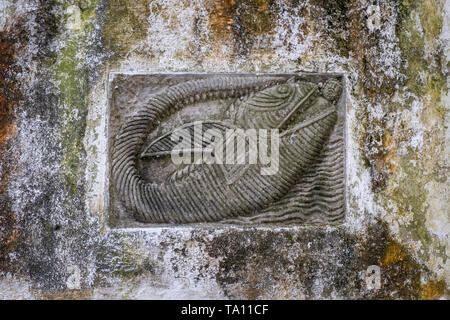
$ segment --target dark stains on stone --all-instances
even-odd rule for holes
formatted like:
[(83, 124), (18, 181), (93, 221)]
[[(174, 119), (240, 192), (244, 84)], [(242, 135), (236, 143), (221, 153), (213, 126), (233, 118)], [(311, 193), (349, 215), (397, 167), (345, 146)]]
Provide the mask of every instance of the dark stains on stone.
[(325, 18), (327, 22), (329, 33), (335, 41), (337, 46), (338, 52), (341, 56), (348, 58), (349, 56), (349, 51), (351, 49), (348, 37), (348, 12), (350, 4), (349, 1), (343, 0), (336, 1), (318, 0), (313, 0), (312, 3), (313, 4), (323, 8)]
[(221, 38), (232, 37), (234, 49), (234, 54), (238, 56), (244, 56), (248, 55), (257, 43), (260, 36), (264, 37), (272, 33), (275, 25), (276, 15), (277, 11), (275, 7), (275, 0), (247, 0), (243, 1), (227, 0), (223, 1), (215, 1), (210, 9), (211, 18), (210, 27), (214, 38)]
[[(30, 22), (27, 26), (31, 50), (22, 54), (21, 59), (22, 65), (32, 65), (30, 69), (22, 72), (33, 81), (23, 81), (22, 85), (26, 87), (23, 100), (17, 108), (17, 132), (22, 136), (21, 145), (15, 143), (12, 147), (20, 169), (10, 178), (15, 181), (16, 189), (14, 202), (20, 213), (20, 218), (16, 222), (18, 233), (16, 252), (18, 272), (31, 278), (33, 286), (49, 291), (66, 289), (69, 267), (79, 267), (81, 274), (81, 288), (89, 286), (89, 265), (93, 263), (95, 240), (94, 232), (98, 232), (92, 224), (92, 220), (85, 208), (84, 181), (82, 174), (79, 179), (75, 194), (70, 194), (61, 164), (65, 150), (59, 139), (61, 135), (59, 129), (64, 126), (64, 112), (68, 106), (61, 103), (61, 90), (55, 82), (56, 65), (67, 48), (65, 41), (72, 35), (69, 30), (67, 37), (58, 38), (63, 31), (65, 7), (55, 1), (39, 1), (34, 9), (24, 14), (23, 18)], [(92, 62), (84, 60), (77, 71), (93, 82), (100, 55), (95, 52), (99, 41), (98, 35), (83, 38), (84, 43), (89, 49), (87, 54), (97, 58)], [(76, 125), (84, 129), (86, 121), (87, 97), (79, 97), (80, 104), (70, 106), (80, 117)], [(77, 131), (81, 135), (76, 138), (82, 141), (84, 132)], [(63, 45), (63, 49), (59, 50), (58, 41)], [(72, 88), (65, 88), (73, 93)], [(84, 158), (79, 161), (84, 164)], [(86, 93), (79, 91), (79, 95)], [(25, 153), (25, 157), (18, 156)]]
[(306, 296), (314, 296), (312, 291), (316, 280), (324, 281), (323, 276), (333, 270), (326, 270), (325, 261), (332, 261), (336, 258), (328, 243), (333, 243), (333, 246), (339, 247), (338, 238), (339, 231), (326, 232), (319, 228), (314, 230), (310, 229), (303, 229), (299, 232), (286, 230), (280, 231), (258, 231), (250, 229), (239, 233), (229, 232), (215, 238), (208, 247), (208, 254), (213, 257), (223, 257), (220, 263), (220, 270), (217, 275), (217, 280), (222, 286), (226, 294), (233, 298), (233, 293), (230, 289), (230, 285), (241, 283), (243, 293), (247, 293), (246, 298), (253, 299), (273, 294), (272, 289), (283, 295), (283, 287), (292, 299), (296, 297), (292, 295), (298, 290)]
[(10, 176), (15, 169), (15, 165), (14, 156), (11, 151), (11, 145), (17, 131), (16, 124), (16, 110), (22, 98), (22, 94), (18, 83), (17, 74), (21, 72), (21, 69), (17, 63), (17, 55), (20, 51), (27, 37), (23, 30), (22, 21), (18, 20), (0, 32), (0, 271), (4, 271), (8, 269), (12, 266), (10, 262), (9, 253), (14, 250), (18, 236), (18, 232), (14, 215), (11, 208), (11, 200), (8, 194), (9, 180)]
[[(422, 1), (402, 0), (385, 4), (381, 12), (396, 13), (395, 34), (398, 40), (395, 44), (400, 51), (400, 58), (396, 66), (397, 77), (383, 76), (383, 70), (376, 62), (377, 55), (367, 54), (363, 61), (365, 82), (362, 88), (364, 96), (364, 102), (381, 105), (384, 113), (381, 118), (374, 119), (368, 110), (359, 114), (359, 120), (363, 127), (363, 136), (360, 140), (365, 160), (371, 171), (373, 192), (382, 191), (395, 170), (395, 163), (389, 160), (397, 154), (396, 145), (409, 138), (406, 131), (404, 136), (398, 133), (393, 134), (387, 127), (389, 120), (401, 109), (410, 109), (413, 97), (402, 103), (393, 102), (393, 93), (409, 92), (417, 100), (421, 100), (425, 96), (429, 98), (429, 103), (423, 102), (428, 114), (442, 115), (444, 109), (441, 102), (441, 95), (447, 91), (447, 87), (441, 59), (442, 47), (438, 44), (433, 53), (427, 53), (426, 42), (436, 42), (442, 27), (442, 19), (440, 15), (439, 1), (429, 0)], [(376, 32), (371, 34), (368, 42), (381, 37)], [(383, 54), (383, 47), (378, 45), (375, 52), (379, 54)], [(384, 44), (393, 44), (388, 39), (384, 39)], [(376, 85), (372, 85), (370, 79), (377, 80)], [(377, 74), (374, 70), (381, 70), (381, 77)], [(442, 121), (437, 115), (436, 120)], [(375, 76), (371, 77), (371, 71)], [(365, 39), (361, 36), (357, 38)], [(364, 41), (361, 45), (365, 45)]]
[(102, 33), (104, 45), (109, 53), (111, 53), (111, 61), (114, 61), (123, 57), (127, 54), (131, 47), (140, 40), (146, 37), (148, 27), (149, 27), (148, 17), (150, 13), (150, 0), (142, 0), (130, 2), (122, 0), (109, 0), (105, 6), (105, 18)]
[[(58, 21), (55, 10), (57, 2), (56, 0), (39, 0), (38, 3), (39, 8), (39, 12), (46, 14), (37, 14), (35, 17), (35, 21), (37, 29), (37, 33), (41, 35), (46, 35), (41, 37), (37, 37), (33, 39), (38, 47), (42, 50), (40, 53), (46, 55), (50, 54), (50, 47), (52, 39), (60, 32), (61, 21)], [(35, 57), (38, 58), (38, 56)]]
[[(63, 288), (65, 267), (56, 259), (58, 239), (54, 231), (50, 226), (55, 219), (58, 205), (56, 199), (63, 189), (59, 180), (55, 175), (57, 166), (57, 156), (59, 148), (54, 139), (55, 132), (52, 128), (57, 125), (58, 121), (57, 97), (52, 89), (53, 86), (49, 80), (52, 76), (47, 67), (47, 62), (55, 56), (51, 45), (58, 33), (58, 22), (53, 1), (40, 1), (37, 5), (36, 10), (27, 13), (26, 19), (30, 20), (34, 28), (28, 29), (32, 46), (37, 50), (24, 56), (28, 63), (36, 65), (34, 70), (27, 70), (28, 76), (35, 80), (29, 83), (23, 102), (19, 105), (18, 131), (25, 130), (29, 144), (26, 150), (21, 150), (26, 147), (18, 144), (15, 148), (17, 155), (22, 152), (32, 153), (34, 157), (38, 157), (42, 159), (38, 165), (29, 158), (24, 161), (20, 161), (20, 170), (14, 178), (23, 186), (20, 190), (20, 200), (16, 199), (22, 218), (18, 222), (20, 233), (17, 249), (17, 256), (20, 261), (20, 272), (26, 274), (37, 286), (48, 289)], [(32, 189), (39, 186), (39, 193), (35, 194)], [(22, 181), (27, 181), (33, 185), (28, 186)], [(39, 118), (39, 125), (35, 125)], [(39, 152), (45, 153), (40, 156)]]
[[(95, 255), (96, 266), (95, 264), (96, 274), (95, 285), (100, 286), (108, 285), (110, 281), (116, 277), (127, 279), (132, 279), (144, 274), (156, 276), (160, 267), (161, 261), (157, 261), (157, 258), (150, 256), (142, 250), (145, 243), (140, 241), (139, 234), (127, 235), (112, 232), (97, 242), (95, 250)], [(164, 248), (165, 244), (161, 244), (161, 247)]]
[[(364, 157), (363, 158), (365, 165), (370, 169), (371, 181), (371, 187), (374, 192), (381, 190), (385, 187), (390, 174), (389, 165), (385, 160), (386, 156), (389, 151), (383, 144), (385, 137), (385, 126), (387, 118), (386, 114), (380, 119), (372, 119), (368, 114), (369, 110), (366, 110), (358, 116), (365, 129), (363, 130), (364, 134), (360, 141), (361, 141), (360, 146), (363, 150)], [(367, 99), (364, 100), (370, 103)]]
[(224, 257), (220, 264), (220, 270), (217, 276), (217, 280), (224, 288), (225, 294), (232, 295), (227, 289), (227, 285), (237, 283), (244, 283), (242, 291), (247, 293), (247, 298), (254, 299), (266, 291), (286, 274), (284, 269), (294, 263), (286, 257), (286, 253), (281, 251), (286, 246), (290, 246), (293, 242), (288, 240), (292, 236), (285, 233), (278, 233), (270, 231), (264, 232), (258, 232), (250, 229), (243, 232), (231, 232), (221, 235), (214, 239), (207, 249), (210, 256), (215, 258)]
[[(360, 238), (350, 234), (339, 228), (329, 231), (321, 228), (277, 231), (271, 230), (258, 231), (250, 229), (238, 232), (231, 231), (218, 236), (207, 245), (207, 251), (210, 256), (216, 258), (222, 257), (216, 279), (227, 295), (232, 298), (239, 297), (234, 286), (240, 286), (245, 298), (252, 299), (276, 295), (281, 298), (284, 290), (289, 298), (295, 298), (295, 291), (299, 292), (298, 298), (311, 297), (322, 298), (343, 297), (359, 299), (392, 299), (396, 298), (407, 299), (417, 299), (420, 295), (420, 275), (425, 269), (416, 263), (407, 250), (391, 239), (384, 223), (379, 222), (370, 226), (365, 236)], [(381, 287), (378, 291), (368, 289), (365, 281), (366, 269), (373, 264), (381, 267)]]
[[(387, 225), (381, 222), (371, 225), (366, 232), (370, 236), (356, 245), (356, 255), (360, 257), (362, 264), (371, 265), (378, 265), (381, 269), (381, 289), (374, 292), (364, 292), (363, 298), (370, 299), (418, 299), (420, 292), (420, 276), (427, 271), (425, 267), (417, 263), (406, 248), (399, 244), (389, 235)], [(398, 251), (391, 251), (393, 247), (401, 249)]]
[[(390, 76), (386, 72), (386, 62), (384, 56), (386, 50), (386, 45), (391, 45), (394, 49), (396, 45), (391, 38), (387, 38), (381, 30), (370, 31), (367, 25), (368, 16), (367, 7), (355, 2), (341, 1), (329, 1), (315, 0), (312, 2), (323, 9), (321, 16), (326, 16), (328, 26), (327, 32), (335, 41), (336, 45), (335, 49), (337, 54), (350, 59), (361, 80), (354, 86), (354, 90), (351, 94), (361, 97), (363, 103), (368, 106), (378, 104), (385, 106), (392, 105), (391, 100), (398, 84), (401, 80), (400, 70), (392, 71)], [(375, 191), (383, 189), (390, 174), (389, 164), (386, 160), (389, 151), (383, 143), (385, 139), (385, 126), (389, 110), (385, 110), (385, 116), (380, 119), (372, 119), (369, 108), (364, 108), (356, 114), (358, 122), (357, 130), (362, 135), (359, 140), (364, 162), (370, 169), (372, 180), (372, 189)], [(385, 28), (387, 21), (382, 20), (397, 13), (397, 9), (395, 3), (379, 3), (381, 12), (385, 12), (380, 21), (381, 28)], [(399, 68), (396, 63), (390, 68)]]

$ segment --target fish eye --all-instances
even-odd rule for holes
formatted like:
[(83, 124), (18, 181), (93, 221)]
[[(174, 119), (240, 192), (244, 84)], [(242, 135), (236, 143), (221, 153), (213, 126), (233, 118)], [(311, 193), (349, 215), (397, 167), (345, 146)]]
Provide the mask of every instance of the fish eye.
[(289, 92), (289, 88), (290, 89), (288, 85), (284, 84), (279, 86), (278, 85), (277, 92), (281, 94), (285, 94)]

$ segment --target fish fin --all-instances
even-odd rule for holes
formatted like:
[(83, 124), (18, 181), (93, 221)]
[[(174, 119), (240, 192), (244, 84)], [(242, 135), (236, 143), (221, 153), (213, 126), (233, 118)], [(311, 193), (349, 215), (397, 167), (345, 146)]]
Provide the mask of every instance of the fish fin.
[[(199, 121), (185, 124), (174, 129), (158, 137), (150, 142), (144, 149), (140, 156), (141, 159), (169, 155), (181, 144), (183, 149), (191, 150), (194, 152), (203, 152), (207, 147), (212, 147), (213, 141), (204, 141), (203, 137), (206, 131), (210, 129), (218, 130), (218, 131), (223, 137), (226, 130), (232, 127), (228, 123), (221, 121), (207, 120), (209, 121)], [(179, 139), (179, 141), (172, 140), (172, 135), (174, 132)], [(195, 130), (197, 127), (202, 129), (199, 131)]]
[(296, 81), (296, 77), (294, 76), (290, 77), (286, 82), (287, 83), (295, 83)]
[(248, 164), (244, 165), (221, 165), (221, 168), (224, 175), (227, 186), (232, 184), (241, 178), (250, 167), (250, 166), (251, 165)]
[[(220, 165), (225, 178), (226, 184), (230, 185), (239, 180), (247, 171), (251, 165), (249, 162), (250, 158), (249, 154), (250, 150), (250, 146), (252, 143), (255, 147), (258, 141), (256, 136), (247, 135), (241, 131), (237, 130), (235, 133), (241, 141), (245, 141), (244, 147), (246, 148), (245, 152), (236, 154), (235, 164), (226, 164)], [(234, 144), (234, 138), (231, 140), (229, 136), (225, 143), (225, 147), (227, 151), (230, 144)], [(257, 150), (252, 150), (252, 152), (257, 152)], [(236, 152), (235, 148), (232, 149)]]

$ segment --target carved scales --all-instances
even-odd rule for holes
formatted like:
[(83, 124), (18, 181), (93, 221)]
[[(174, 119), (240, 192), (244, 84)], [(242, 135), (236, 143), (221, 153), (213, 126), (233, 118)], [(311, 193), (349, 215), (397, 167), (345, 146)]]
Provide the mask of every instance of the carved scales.
[[(341, 92), (340, 82), (333, 80), (318, 84), (294, 77), (276, 76), (260, 76), (244, 77), (224, 75), (215, 75), (200, 79), (191, 79), (166, 86), (147, 96), (139, 108), (123, 123), (112, 141), (111, 162), (112, 188), (123, 206), (141, 222), (162, 223), (225, 222), (254, 224), (259, 223), (295, 223), (325, 221), (330, 223), (341, 220), (345, 210), (343, 194), (343, 120), (337, 116), (335, 103)], [(205, 127), (255, 129), (280, 129), (279, 154), (279, 169), (277, 174), (262, 176), (259, 165), (246, 165), (244, 171), (228, 164), (220, 165), (195, 164), (183, 165), (162, 181), (153, 182), (151, 165), (147, 165), (150, 176), (143, 175), (142, 160), (153, 155), (153, 151), (169, 150), (169, 130), (156, 138), (149, 136), (165, 125), (165, 121), (189, 106), (228, 100), (220, 119), (204, 119)], [(237, 172), (237, 176), (230, 182), (227, 172)], [(185, 121), (182, 126), (189, 127), (189, 121)]]

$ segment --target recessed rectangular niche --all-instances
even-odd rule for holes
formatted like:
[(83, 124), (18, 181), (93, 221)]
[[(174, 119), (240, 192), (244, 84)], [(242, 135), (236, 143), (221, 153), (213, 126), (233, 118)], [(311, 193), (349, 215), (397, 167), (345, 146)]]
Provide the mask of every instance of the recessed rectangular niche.
[(111, 73), (109, 85), (109, 208), (111, 226), (182, 225), (196, 223), (213, 223), (251, 225), (301, 225), (308, 224), (325, 225), (342, 223), (346, 213), (344, 139), (345, 117), (345, 96), (343, 92), (343, 76), (339, 74), (304, 74), (300, 73), (278, 74), (143, 74)]

